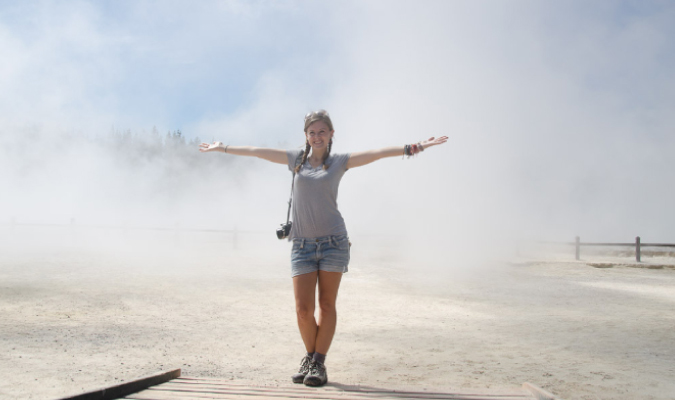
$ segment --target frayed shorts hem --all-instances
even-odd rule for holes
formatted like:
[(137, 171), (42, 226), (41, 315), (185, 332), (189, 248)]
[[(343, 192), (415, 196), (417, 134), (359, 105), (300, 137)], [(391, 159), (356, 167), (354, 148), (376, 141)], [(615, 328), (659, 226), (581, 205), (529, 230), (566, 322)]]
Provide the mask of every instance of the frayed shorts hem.
[(340, 273), (348, 273), (348, 266), (322, 266), (321, 268), (317, 268), (313, 266), (308, 267), (310, 268), (293, 268), (291, 277), (293, 277), (319, 271), (333, 272)]

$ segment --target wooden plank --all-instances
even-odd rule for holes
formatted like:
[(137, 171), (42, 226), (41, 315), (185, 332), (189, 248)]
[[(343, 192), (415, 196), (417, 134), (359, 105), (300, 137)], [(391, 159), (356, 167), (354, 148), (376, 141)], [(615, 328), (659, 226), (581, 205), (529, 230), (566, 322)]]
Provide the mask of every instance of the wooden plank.
[(176, 397), (126, 397), (119, 400), (203, 400), (207, 399), (212, 400), (252, 400), (251, 396), (238, 396), (230, 395), (223, 397), (187, 397), (184, 395), (179, 395)]
[[(230, 387), (219, 385), (211, 385), (207, 386), (197, 385), (186, 385), (181, 387), (173, 386), (160, 387), (150, 388), (153, 390), (171, 390), (189, 392), (227, 393), (251, 396), (268, 396), (290, 398), (303, 398), (309, 396), (318, 396), (317, 391), (324, 397), (339, 396), (343, 398), (351, 393), (341, 390), (324, 386), (320, 389), (297, 387), (299, 388), (279, 388), (241, 387)], [(369, 398), (366, 394), (362, 394), (359, 398)]]
[(223, 384), (218, 385), (211, 382), (207, 384), (183, 383), (176, 383), (172, 381), (148, 389), (133, 396), (135, 398), (148, 400), (164, 398), (171, 399), (183, 397), (190, 398), (212, 398), (216, 399), (235, 398), (250, 398), (254, 397), (261, 398), (308, 398), (330, 400), (338, 399), (343, 400), (352, 399), (356, 400), (373, 399), (430, 399), (439, 400), (444, 399), (465, 400), (533, 400), (532, 396), (526, 391), (521, 389), (518, 394), (498, 394), (478, 393), (470, 394), (464, 393), (414, 392), (379, 390), (337, 390), (325, 387), (319, 388), (297, 387), (255, 387), (239, 385), (234, 387)]
[(251, 400), (251, 396), (223, 395), (209, 395), (193, 396), (182, 393), (154, 393), (146, 394), (143, 392), (137, 394), (131, 395), (133, 397), (125, 397), (124, 400), (202, 400), (206, 399), (217, 400)]
[(303, 386), (283, 388), (249, 387), (228, 387), (227, 385), (203, 384), (177, 384), (172, 381), (149, 389), (150, 390), (173, 390), (191, 392), (195, 391), (214, 392), (222, 392), (265, 395), (270, 394), (274, 395), (280, 393), (284, 396), (288, 397), (296, 394), (304, 396), (308, 393), (312, 393), (316, 395), (317, 391), (321, 391), (323, 396), (331, 396), (337, 394), (341, 396), (349, 395), (361, 398), (382, 398), (383, 395), (389, 398), (444, 399), (461, 397), (463, 399), (484, 398), (488, 397), (493, 398), (506, 399), (523, 398), (525, 392), (521, 389), (516, 393), (487, 393), (483, 392), (469, 393), (455, 393), (421, 392), (382, 390), (371, 389), (371, 390), (338, 389), (325, 386), (319, 389), (301, 387)]
[(177, 369), (174, 370), (161, 372), (148, 376), (136, 379), (116, 385), (110, 387), (102, 388), (76, 395), (62, 398), (57, 400), (114, 400), (148, 388), (154, 385), (163, 383), (180, 376), (181, 370)]
[[(308, 398), (320, 400), (350, 400), (379, 399), (384, 400), (421, 399), (422, 397), (413, 395), (407, 396), (389, 396), (385, 395), (371, 396), (360, 396), (354, 392), (329, 393), (318, 391), (299, 394), (291, 394), (283, 392), (271, 393), (262, 393), (248, 392), (208, 391), (204, 392), (198, 391), (181, 391), (147, 390), (133, 395), (133, 399), (146, 400), (200, 399), (251, 399), (255, 398), (280, 399), (304, 399)], [(442, 399), (449, 400), (501, 400), (506, 398), (502, 396), (446, 396)], [(523, 395), (517, 397), (511, 396), (507, 399), (516, 400), (535, 400), (532, 396)]]
[[(304, 399), (325, 400), (326, 398), (322, 397), (318, 397), (308, 393), (307, 395), (300, 397), (284, 397), (283, 395), (275, 396), (270, 395), (256, 396), (226, 393), (222, 394), (218, 393), (184, 393), (176, 392), (148, 393), (142, 392), (134, 395), (133, 399), (138, 400), (202, 400), (206, 399), (217, 400), (226, 400), (237, 399), (244, 400), (267, 399)], [(336, 397), (332, 399), (347, 400), (359, 400), (361, 399), (346, 396), (342, 397)], [(127, 400), (131, 399), (125, 398)]]
[[(319, 389), (323, 390), (368, 392), (375, 393), (379, 392), (388, 393), (409, 393), (423, 395), (445, 395), (452, 394), (475, 395), (498, 395), (507, 396), (511, 395), (522, 396), (523, 392), (521, 388), (515, 389), (505, 389), (490, 393), (483, 391), (469, 391), (460, 393), (425, 391), (413, 391), (402, 389), (396, 389), (388, 390), (363, 386), (352, 386), (344, 387), (348, 385), (333, 386), (331, 382)], [(211, 385), (222, 386), (237, 388), (277, 389), (290, 390), (316, 390), (315, 388), (311, 388), (298, 384), (290, 386), (254, 385), (245, 385), (232, 383), (228, 380), (213, 378), (180, 377), (164, 384), (186, 383), (184, 384), (198, 384), (207, 383)]]

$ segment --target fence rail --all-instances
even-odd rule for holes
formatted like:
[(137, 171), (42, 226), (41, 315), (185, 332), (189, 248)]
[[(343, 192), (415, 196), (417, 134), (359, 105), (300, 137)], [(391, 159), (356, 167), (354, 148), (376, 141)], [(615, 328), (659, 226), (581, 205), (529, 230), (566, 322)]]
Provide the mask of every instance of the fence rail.
[(635, 247), (635, 257), (637, 262), (641, 262), (641, 248), (646, 247), (671, 247), (675, 248), (675, 244), (667, 243), (642, 243), (639, 236), (635, 237), (635, 242), (629, 243), (616, 243), (594, 242), (581, 242), (580, 237), (576, 236), (574, 242), (549, 242), (541, 241), (537, 243), (546, 244), (554, 244), (575, 246), (575, 259), (580, 261), (581, 246), (593, 246), (600, 247), (604, 246), (609, 247)]

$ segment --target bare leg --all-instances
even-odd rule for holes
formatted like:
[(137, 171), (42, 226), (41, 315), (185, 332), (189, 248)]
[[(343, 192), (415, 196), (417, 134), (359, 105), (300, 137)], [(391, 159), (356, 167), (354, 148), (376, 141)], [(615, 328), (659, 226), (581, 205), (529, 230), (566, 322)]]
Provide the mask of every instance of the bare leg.
[(314, 316), (315, 308), (315, 296), (318, 272), (313, 272), (293, 277), (293, 281), (296, 306), (297, 321), (301, 336), (307, 352), (311, 353), (315, 351), (315, 347), (317, 336), (318, 325)]
[(336, 302), (338, 291), (342, 276), (342, 272), (336, 272), (318, 271), (319, 295), (319, 304), (320, 310), (319, 314), (318, 331), (316, 335), (316, 343), (314, 350), (322, 354), (327, 354), (335, 332), (337, 319), (336, 306)]

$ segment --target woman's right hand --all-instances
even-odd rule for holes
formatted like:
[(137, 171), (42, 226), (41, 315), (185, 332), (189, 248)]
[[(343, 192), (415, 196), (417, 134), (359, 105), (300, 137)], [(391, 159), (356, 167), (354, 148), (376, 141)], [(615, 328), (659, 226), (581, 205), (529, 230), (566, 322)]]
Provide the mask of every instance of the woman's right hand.
[(223, 146), (222, 142), (218, 142), (216, 141), (211, 144), (205, 143), (201, 143), (199, 149), (200, 152), (209, 152), (216, 151), (225, 152), (225, 146)]

